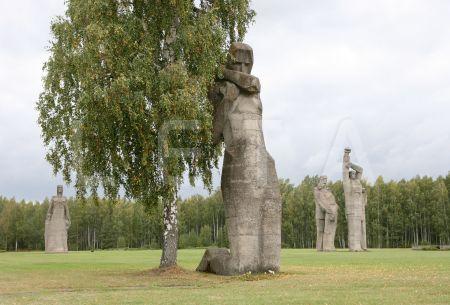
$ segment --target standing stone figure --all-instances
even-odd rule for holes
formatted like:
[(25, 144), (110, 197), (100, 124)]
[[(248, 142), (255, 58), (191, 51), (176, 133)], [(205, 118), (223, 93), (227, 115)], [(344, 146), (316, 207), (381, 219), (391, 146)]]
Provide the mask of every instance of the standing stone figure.
[(279, 272), (280, 262), (281, 240), (281, 198), (274, 161), (266, 150), (262, 128), (262, 106), (260, 98), (260, 83), (258, 78), (250, 74), (253, 66), (253, 51), (251, 47), (242, 43), (233, 43), (230, 48), (229, 62), (223, 72), (223, 77), (210, 92), (210, 98), (215, 108), (214, 121), (214, 135), (216, 143), (225, 142), (225, 151), (221, 183), (221, 187), (224, 204), (230, 249), (208, 249), (196, 271), (209, 272), (224, 275), (240, 274), (248, 272)]
[(366, 230), (366, 215), (365, 211), (367, 204), (367, 192), (365, 188), (363, 188), (362, 191), (362, 197), (363, 201), (362, 205), (361, 224), (361, 246), (362, 250), (367, 251), (367, 247)]
[(318, 251), (335, 251), (334, 242), (336, 229), (337, 225), (338, 207), (334, 196), (327, 186), (327, 176), (321, 176), (318, 185), (314, 188), (314, 193), (316, 208), (316, 216), (317, 238), (316, 247)]
[(345, 200), (345, 204), (348, 227), (348, 244), (350, 251), (362, 251), (361, 244), (361, 227), (363, 203), (362, 185), (361, 180), (363, 171), (362, 167), (359, 166), (350, 162), (350, 155), (351, 149), (346, 148), (344, 153), (343, 162), (343, 181)]
[(46, 252), (51, 253), (63, 253), (68, 252), (67, 237), (67, 232), (70, 225), (70, 217), (67, 203), (67, 199), (63, 195), (63, 186), (59, 185), (57, 188), (57, 196), (53, 196), (47, 213), (45, 224), (45, 248)]

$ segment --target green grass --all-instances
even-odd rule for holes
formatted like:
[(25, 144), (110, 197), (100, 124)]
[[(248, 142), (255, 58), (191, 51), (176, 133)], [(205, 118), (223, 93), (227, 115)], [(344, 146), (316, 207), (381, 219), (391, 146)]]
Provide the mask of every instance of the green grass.
[(66, 255), (37, 253), (0, 253), (0, 304), (170, 304), (331, 304), (450, 304), (450, 251), (437, 252), (404, 250), (372, 250), (367, 253), (351, 253), (344, 251), (332, 253), (318, 253), (313, 250), (282, 250), (282, 271), (280, 275), (224, 277), (193, 272), (201, 257), (204, 250), (180, 250), (179, 255), (179, 265), (188, 271), (159, 274), (151, 269), (158, 266), (160, 251), (120, 251), (72, 252)]

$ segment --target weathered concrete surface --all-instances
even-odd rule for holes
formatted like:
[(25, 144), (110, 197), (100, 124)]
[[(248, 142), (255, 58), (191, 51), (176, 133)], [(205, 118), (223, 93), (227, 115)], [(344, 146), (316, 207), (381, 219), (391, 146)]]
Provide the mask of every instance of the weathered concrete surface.
[(318, 251), (335, 251), (334, 243), (338, 216), (338, 207), (334, 196), (327, 186), (327, 176), (321, 176), (318, 185), (314, 188), (314, 193), (316, 208), (316, 218), (317, 236), (316, 247)]
[(262, 106), (259, 94), (260, 90), (260, 81), (255, 77), (250, 75), (253, 63), (253, 52), (250, 46), (240, 43), (233, 43), (230, 49), (230, 61), (223, 74), (223, 80), (219, 81), (210, 93), (210, 98), (215, 106), (214, 127), (215, 142), (225, 141), (225, 150), (221, 186), (224, 203), (230, 248), (229, 257), (221, 250), (219, 255), (214, 251), (207, 252), (198, 270), (227, 275), (254, 272), (279, 271), (280, 265), (281, 235), (281, 198), (274, 161), (266, 150), (262, 128)]
[(47, 213), (45, 224), (45, 251), (49, 253), (63, 253), (68, 252), (67, 237), (67, 232), (70, 225), (70, 217), (67, 203), (67, 199), (63, 195), (63, 187), (58, 185), (57, 192), (57, 196), (53, 196)]
[(346, 148), (344, 153), (343, 162), (343, 181), (345, 200), (345, 205), (348, 227), (348, 244), (350, 251), (362, 251), (361, 244), (361, 235), (363, 199), (362, 189), (363, 189), (361, 181), (363, 171), (362, 167), (359, 166), (350, 162), (350, 149)]
[(206, 250), (202, 259), (199, 265), (195, 271), (202, 272), (214, 273), (222, 275), (233, 275), (237, 271), (233, 269), (233, 265), (231, 263), (231, 255), (229, 249), (223, 248), (219, 248), (217, 249), (208, 249)]
[(366, 214), (365, 210), (367, 205), (367, 193), (365, 188), (363, 188), (362, 191), (362, 202), (361, 209), (362, 207), (361, 220), (361, 246), (362, 250), (367, 251), (367, 245), (366, 226)]

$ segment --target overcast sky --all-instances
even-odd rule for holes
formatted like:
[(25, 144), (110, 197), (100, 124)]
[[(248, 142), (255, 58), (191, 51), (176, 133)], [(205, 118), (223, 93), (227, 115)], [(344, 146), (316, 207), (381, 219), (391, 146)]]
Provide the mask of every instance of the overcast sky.
[[(255, 59), (253, 74), (260, 78), (262, 86), (261, 96), (264, 108), (264, 127), (267, 146), (275, 160), (279, 177), (288, 178), (296, 184), (306, 175), (327, 174), (333, 179), (339, 179), (342, 150), (346, 145), (354, 149), (354, 160), (364, 167), (369, 181), (382, 174), (386, 179), (411, 178), (418, 174), (433, 176), (446, 175), (450, 169), (450, 0), (282, 0), (257, 0), (252, 4), (258, 15), (245, 41), (254, 47)], [(60, 178), (53, 176), (51, 168), (44, 159), (45, 152), (40, 136), (35, 105), (41, 89), (42, 66), (48, 56), (46, 50), (50, 36), (49, 26), (52, 18), (64, 12), (64, 0), (0, 1), (0, 195), (21, 199), (40, 200), (55, 193)], [(187, 185), (180, 191), (184, 197), (197, 192), (204, 192), (200, 186), (194, 189)], [(218, 186), (219, 170), (215, 170), (215, 181)], [(68, 194), (73, 194), (69, 187)]]

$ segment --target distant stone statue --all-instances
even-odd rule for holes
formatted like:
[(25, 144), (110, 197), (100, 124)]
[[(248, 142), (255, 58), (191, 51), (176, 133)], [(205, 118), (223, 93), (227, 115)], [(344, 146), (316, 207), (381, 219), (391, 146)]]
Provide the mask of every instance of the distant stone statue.
[(45, 248), (46, 252), (51, 253), (63, 253), (68, 252), (67, 237), (67, 232), (71, 222), (70, 221), (69, 208), (68, 210), (67, 199), (63, 195), (63, 186), (57, 186), (57, 196), (53, 196), (47, 213), (45, 224)]
[(230, 249), (208, 249), (196, 271), (209, 272), (225, 275), (240, 274), (248, 272), (275, 272), (279, 270), (280, 264), (281, 238), (281, 198), (274, 161), (266, 150), (262, 128), (262, 106), (260, 98), (260, 83), (258, 78), (250, 74), (253, 66), (253, 51), (251, 47), (242, 43), (233, 43), (230, 48), (230, 54), (229, 61), (223, 73), (223, 77), (210, 92), (210, 98), (215, 108), (214, 123), (214, 135), (216, 143), (225, 142), (225, 150), (221, 186), (224, 203)]
[(366, 214), (365, 210), (367, 205), (367, 192), (365, 188), (363, 188), (362, 191), (362, 204), (361, 223), (361, 246), (362, 250), (367, 251), (367, 246), (366, 227)]
[(318, 185), (314, 188), (314, 193), (316, 208), (316, 216), (317, 238), (316, 247), (318, 251), (335, 251), (334, 242), (336, 229), (337, 225), (338, 207), (334, 196), (327, 186), (327, 176), (321, 176)]
[(343, 162), (343, 181), (345, 200), (345, 205), (348, 227), (348, 244), (350, 251), (362, 251), (361, 245), (362, 237), (361, 231), (362, 221), (363, 198), (362, 189), (363, 189), (361, 181), (363, 171), (362, 167), (359, 166), (350, 162), (350, 157), (351, 149), (346, 148), (344, 153)]

